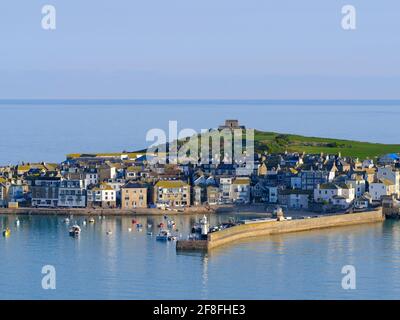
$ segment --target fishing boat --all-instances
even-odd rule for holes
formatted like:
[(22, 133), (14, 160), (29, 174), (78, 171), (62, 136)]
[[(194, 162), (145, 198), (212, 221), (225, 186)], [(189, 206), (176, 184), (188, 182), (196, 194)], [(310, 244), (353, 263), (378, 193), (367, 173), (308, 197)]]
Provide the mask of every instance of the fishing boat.
[(147, 226), (149, 229), (152, 228), (152, 224), (148, 224)]
[(72, 236), (78, 236), (80, 234), (81, 230), (81, 228), (77, 225), (73, 225), (69, 230), (69, 235)]
[(3, 230), (3, 232), (2, 232), (4, 237), (9, 237), (11, 233), (11, 230), (9, 228), (5, 228), (7, 229)]
[(163, 229), (162, 231), (161, 229), (156, 237), (156, 240), (161, 241), (167, 241), (171, 235), (169, 231)]

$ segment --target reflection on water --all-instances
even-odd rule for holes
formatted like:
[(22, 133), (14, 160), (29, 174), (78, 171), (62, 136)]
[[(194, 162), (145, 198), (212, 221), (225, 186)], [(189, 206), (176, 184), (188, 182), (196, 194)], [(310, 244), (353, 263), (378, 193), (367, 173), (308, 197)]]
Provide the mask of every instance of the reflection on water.
[[(155, 237), (160, 222), (165, 222), (164, 217), (147, 216), (137, 217), (137, 222), (143, 225), (142, 229), (137, 228), (130, 217), (116, 217), (96, 218), (95, 223), (83, 225), (83, 217), (73, 217), (70, 223), (78, 223), (83, 227), (79, 238), (73, 238), (68, 235), (68, 226), (60, 216), (19, 216), (20, 225), (16, 226), (16, 216), (0, 216), (0, 228), (11, 227), (11, 237), (0, 239), (0, 298), (39, 299), (58, 298), (138, 299), (310, 299), (317, 298), (360, 299), (364, 298), (395, 299), (400, 296), (400, 222), (394, 221), (365, 225), (248, 239), (218, 248), (209, 253), (175, 252), (175, 242), (156, 242)], [(357, 289), (352, 292), (341, 289), (342, 267), (348, 264), (355, 265), (357, 273)], [(57, 290), (43, 290), (41, 286), (41, 267), (47, 264), (54, 265), (57, 272)], [(178, 235), (186, 237), (193, 223), (199, 220), (200, 216), (169, 217), (175, 221)], [(210, 215), (211, 223), (226, 221), (228, 216)], [(110, 230), (112, 234), (105, 234)]]

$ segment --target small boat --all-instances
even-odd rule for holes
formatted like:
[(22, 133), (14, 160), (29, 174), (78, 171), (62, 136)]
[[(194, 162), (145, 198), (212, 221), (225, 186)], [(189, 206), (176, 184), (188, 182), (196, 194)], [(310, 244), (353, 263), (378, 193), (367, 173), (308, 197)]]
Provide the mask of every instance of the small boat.
[(90, 223), (94, 223), (95, 222), (94, 218), (90, 218), (88, 222)]
[(65, 218), (64, 221), (64, 223), (68, 224), (70, 221), (70, 219), (69, 218)]
[(154, 234), (150, 231), (148, 231), (147, 234), (148, 235), (152, 236)]
[(71, 236), (78, 236), (80, 234), (81, 230), (81, 228), (77, 225), (73, 225), (69, 230), (70, 237)]
[(176, 241), (177, 239), (177, 237), (175, 236), (169, 236), (168, 239), (168, 241)]
[(167, 230), (160, 230), (160, 231), (156, 237), (156, 240), (161, 241), (167, 241), (171, 235), (169, 231)]
[(152, 224), (148, 224), (147, 226), (149, 229), (152, 228)]
[(132, 228), (128, 228), (128, 232), (131, 232), (132, 230)]
[(87, 223), (86, 219), (81, 223), (84, 225), (88, 224)]
[(7, 229), (3, 230), (3, 232), (2, 232), (4, 237), (9, 237), (11, 233), (11, 230), (9, 228), (5, 228)]
[(164, 223), (161, 222), (158, 226), (159, 228), (163, 228), (164, 227)]
[(110, 230), (109, 230), (105, 233), (108, 235), (112, 235), (112, 231)]
[(136, 224), (137, 222), (137, 220), (136, 219), (132, 219), (132, 224)]
[(15, 220), (15, 225), (18, 226), (20, 225), (20, 220), (18, 219)]
[(139, 224), (136, 224), (137, 229), (138, 228), (142, 228), (142, 224), (141, 223), (137, 223)]

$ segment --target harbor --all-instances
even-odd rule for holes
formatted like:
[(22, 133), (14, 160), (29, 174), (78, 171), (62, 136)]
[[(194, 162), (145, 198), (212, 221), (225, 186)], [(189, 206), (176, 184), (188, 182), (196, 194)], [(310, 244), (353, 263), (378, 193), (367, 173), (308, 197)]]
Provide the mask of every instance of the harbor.
[(273, 219), (268, 218), (262, 219), (243, 220), (238, 223), (228, 227), (209, 232), (208, 226), (202, 225), (201, 237), (197, 239), (190, 238), (186, 240), (178, 240), (176, 248), (178, 250), (194, 251), (192, 250), (208, 251), (221, 246), (229, 244), (242, 239), (272, 235), (329, 228), (369, 223), (381, 223), (386, 219), (381, 208), (364, 212), (330, 215), (310, 217), (300, 219), (284, 218), (282, 211), (278, 211), (277, 218)]
[[(66, 217), (51, 215), (0, 215), (1, 230), (7, 226), (12, 233), (7, 237), (0, 237), (0, 249), (2, 256), (0, 267), (0, 285), (4, 298), (59, 299), (145, 299), (149, 297), (156, 299), (216, 299), (223, 294), (225, 298), (248, 299), (260, 297), (267, 298), (318, 298), (324, 292), (323, 298), (375, 297), (376, 291), (369, 290), (377, 281), (389, 284), (379, 295), (386, 298), (394, 298), (400, 294), (397, 286), (390, 286), (391, 281), (398, 279), (397, 266), (400, 253), (397, 248), (400, 240), (400, 221), (387, 219), (383, 222), (356, 224), (342, 227), (310, 230), (306, 232), (277, 234), (245, 238), (216, 247), (208, 251), (196, 251), (176, 250), (176, 244), (188, 237), (193, 226), (204, 217), (200, 214), (192, 216), (168, 216), (167, 220), (162, 216), (142, 216), (138, 217), (118, 216), (93, 217), (95, 222), (89, 222), (89, 217), (78, 216), (68, 217), (69, 223), (65, 222)], [(354, 292), (345, 292), (338, 286), (329, 287), (329, 283), (340, 277), (341, 267), (355, 259), (364, 267), (359, 269), (359, 280), (366, 284)], [(40, 285), (42, 265), (52, 264), (57, 270), (57, 290), (43, 290)], [(162, 222), (167, 229), (168, 220), (173, 220), (178, 230), (178, 241), (162, 241), (156, 240)], [(207, 216), (210, 227), (224, 225), (231, 217), (211, 214)], [(312, 281), (315, 291), (303, 292), (301, 281)], [(69, 229), (76, 223), (82, 228), (79, 236), (69, 236)], [(299, 284), (296, 290), (286, 290), (287, 282)], [(247, 216), (237, 216), (237, 221), (263, 218)], [(394, 270), (385, 277), (372, 277), (377, 272), (382, 275), (386, 270)], [(219, 235), (235, 227), (213, 233)], [(247, 281), (236, 281), (244, 277)]]

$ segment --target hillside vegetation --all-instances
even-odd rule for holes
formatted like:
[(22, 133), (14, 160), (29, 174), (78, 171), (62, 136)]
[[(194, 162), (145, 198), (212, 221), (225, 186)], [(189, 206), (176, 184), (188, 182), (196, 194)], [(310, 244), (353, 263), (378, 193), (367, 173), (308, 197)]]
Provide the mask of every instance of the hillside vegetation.
[[(313, 153), (336, 154), (340, 152), (342, 156), (358, 157), (359, 159), (374, 158), (389, 153), (400, 153), (400, 144), (385, 144), (364, 142), (338, 139), (314, 137), (308, 137), (299, 135), (260, 131), (256, 130), (255, 133), (255, 143), (254, 141), (255, 152), (262, 154), (266, 152), (270, 153), (297, 152)], [(82, 154), (77, 153), (66, 155), (70, 159), (85, 156), (99, 157), (100, 156), (117, 156), (121, 154), (127, 154), (131, 159), (146, 152), (146, 150), (138, 150), (133, 152), (124, 151), (121, 153), (104, 153)], [(182, 139), (177, 143), (181, 145), (188, 139)], [(221, 140), (221, 148), (223, 144)]]
[(287, 150), (289, 152), (297, 152), (316, 153), (335, 154), (340, 152), (342, 156), (346, 156), (357, 157), (361, 159), (372, 158), (383, 155), (383, 154), (400, 152), (400, 144), (385, 144), (364, 142), (347, 140), (313, 137), (307, 137), (299, 135), (287, 134), (283, 134), (271, 132), (255, 131), (255, 151), (262, 154), (265, 150), (271, 153), (283, 152)]

